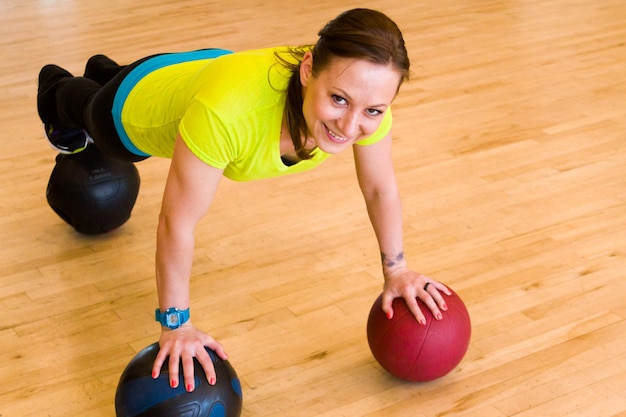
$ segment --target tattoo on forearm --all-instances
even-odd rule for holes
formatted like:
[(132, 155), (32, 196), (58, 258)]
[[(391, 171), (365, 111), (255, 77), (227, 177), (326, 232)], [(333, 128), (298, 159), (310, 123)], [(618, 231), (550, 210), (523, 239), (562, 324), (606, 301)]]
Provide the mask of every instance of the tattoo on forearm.
[(391, 255), (381, 252), (381, 258), (383, 266), (388, 267), (393, 267), (399, 262), (404, 260), (404, 254), (405, 253), (401, 252), (396, 255)]

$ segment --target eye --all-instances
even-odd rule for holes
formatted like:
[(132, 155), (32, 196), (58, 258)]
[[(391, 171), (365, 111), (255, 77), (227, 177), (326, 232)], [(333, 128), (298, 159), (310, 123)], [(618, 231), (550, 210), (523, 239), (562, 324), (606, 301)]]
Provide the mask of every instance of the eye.
[(340, 105), (345, 105), (347, 104), (347, 100), (344, 97), (334, 94), (331, 96), (334, 103)]
[(369, 108), (370, 109), (366, 109), (366, 114), (373, 117), (383, 114), (383, 111), (377, 109)]

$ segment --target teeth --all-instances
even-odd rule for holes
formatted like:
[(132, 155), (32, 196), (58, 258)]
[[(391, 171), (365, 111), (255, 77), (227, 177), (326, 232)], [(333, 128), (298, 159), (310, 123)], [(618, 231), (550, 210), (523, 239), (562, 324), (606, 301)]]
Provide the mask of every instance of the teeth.
[(329, 132), (332, 137), (338, 141), (344, 142), (342, 141), (347, 141), (347, 139), (346, 137), (342, 137), (337, 135), (331, 130), (327, 127), (326, 128), (328, 132)]

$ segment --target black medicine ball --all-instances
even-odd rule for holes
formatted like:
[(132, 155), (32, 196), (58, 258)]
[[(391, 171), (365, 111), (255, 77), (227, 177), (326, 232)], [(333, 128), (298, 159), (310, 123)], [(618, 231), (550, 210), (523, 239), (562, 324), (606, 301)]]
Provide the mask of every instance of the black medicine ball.
[(48, 203), (53, 210), (65, 221), (82, 234), (99, 234), (108, 232), (122, 225), (129, 219), (138, 194), (140, 182), (138, 171), (133, 163), (110, 158), (97, 149), (94, 145), (90, 145), (84, 151), (71, 155), (59, 154), (56, 159), (56, 164), (52, 172), (47, 186), (46, 195)]
[(195, 390), (187, 393), (184, 386), (181, 366), (180, 382), (178, 388), (171, 388), (169, 384), (168, 361), (163, 365), (161, 373), (157, 379), (152, 378), (151, 373), (153, 364), (159, 350), (159, 344), (155, 343), (142, 350), (131, 360), (123, 372), (117, 387), (115, 401), (116, 417), (239, 417), (242, 409), (242, 392), (240, 382), (236, 373), (228, 361), (223, 361), (212, 351), (207, 349), (213, 362), (216, 373), (216, 385), (210, 385), (207, 381), (204, 371), (198, 361), (194, 359)]

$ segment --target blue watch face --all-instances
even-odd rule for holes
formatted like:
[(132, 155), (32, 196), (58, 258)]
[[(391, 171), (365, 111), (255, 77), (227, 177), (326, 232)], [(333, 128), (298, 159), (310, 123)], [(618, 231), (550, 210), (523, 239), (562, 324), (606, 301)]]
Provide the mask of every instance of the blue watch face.
[(166, 316), (167, 327), (171, 327), (178, 326), (180, 322), (180, 318), (178, 313), (168, 313)]

